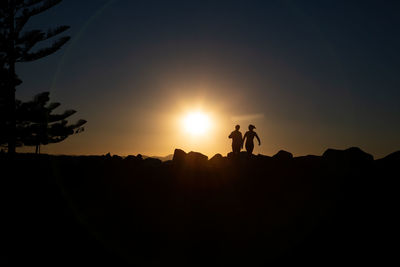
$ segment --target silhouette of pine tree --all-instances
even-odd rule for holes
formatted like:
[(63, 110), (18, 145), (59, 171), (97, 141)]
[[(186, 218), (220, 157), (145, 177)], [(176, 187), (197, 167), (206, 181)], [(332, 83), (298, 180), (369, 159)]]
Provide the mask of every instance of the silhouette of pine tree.
[(0, 73), (2, 82), (0, 86), (2, 102), (0, 103), (5, 111), (5, 118), (0, 118), (3, 122), (3, 127), (5, 127), (5, 133), (8, 144), (8, 153), (14, 154), (16, 145), (16, 109), (15, 105), (16, 101), (15, 96), (16, 86), (21, 83), (16, 74), (14, 65), (18, 62), (27, 62), (36, 60), (47, 56), (55, 52), (63, 46), (71, 37), (65, 36), (56, 39), (50, 46), (37, 49), (33, 48), (39, 43), (50, 39), (67, 30), (70, 26), (60, 26), (50, 29), (46, 32), (41, 30), (36, 30), (23, 31), (24, 27), (31, 17), (41, 13), (60, 3), (62, 0), (4, 0), (0, 2)]
[(74, 124), (68, 124), (67, 118), (76, 113), (76, 111), (71, 109), (66, 110), (62, 113), (58, 114), (53, 114), (53, 111), (60, 106), (60, 103), (54, 102), (49, 103), (49, 92), (43, 92), (34, 97), (33, 101), (23, 102), (17, 100), (16, 105), (16, 134), (17, 145), (32, 146), (36, 146), (36, 153), (40, 153), (40, 145), (44, 145), (61, 142), (71, 135), (84, 131), (84, 127), (82, 127), (86, 122), (86, 120), (80, 119)]

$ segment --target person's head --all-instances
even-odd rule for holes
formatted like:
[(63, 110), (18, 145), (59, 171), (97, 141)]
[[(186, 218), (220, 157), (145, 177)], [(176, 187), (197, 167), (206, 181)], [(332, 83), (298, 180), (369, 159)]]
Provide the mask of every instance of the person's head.
[(257, 128), (253, 125), (251, 123), (248, 127), (250, 131), (253, 131), (253, 129)]
[(236, 125), (235, 128), (237, 130), (241, 129), (240, 128), (240, 125)]

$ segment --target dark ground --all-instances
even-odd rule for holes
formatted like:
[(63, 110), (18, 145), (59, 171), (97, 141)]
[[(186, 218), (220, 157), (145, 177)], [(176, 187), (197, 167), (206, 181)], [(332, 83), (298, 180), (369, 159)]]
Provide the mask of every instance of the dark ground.
[(376, 160), (355, 147), (344, 151), (328, 150), (321, 156), (292, 157), (283, 151), (274, 157), (258, 156), (249, 159), (243, 154), (238, 158), (214, 157), (209, 161), (200, 154), (176, 151), (173, 161), (162, 162), (156, 159), (143, 159), (133, 156), (125, 158), (105, 156), (62, 156), (18, 154), (11, 160), (5, 155), (0, 155), (3, 209), (2, 243), (6, 246), (4, 260), (10, 264), (38, 263), (45, 264), (100, 264), (165, 265), (169, 264), (190, 266), (237, 265), (253, 266), (279, 263), (323, 265), (327, 263), (344, 264), (381, 263), (392, 260), (398, 252), (389, 240), (396, 241), (398, 192), (395, 180), (399, 179), (400, 151), (382, 159)]

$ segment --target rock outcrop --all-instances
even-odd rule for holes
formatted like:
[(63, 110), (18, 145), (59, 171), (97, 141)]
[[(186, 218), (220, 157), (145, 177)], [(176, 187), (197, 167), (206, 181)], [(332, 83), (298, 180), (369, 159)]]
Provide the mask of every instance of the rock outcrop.
[(200, 153), (191, 151), (192, 152), (187, 153), (180, 149), (175, 149), (173, 159), (172, 161), (176, 164), (187, 164), (192, 166), (197, 165), (203, 165), (207, 164), (208, 160), (207, 156)]
[(335, 161), (371, 161), (373, 160), (373, 156), (363, 151), (360, 148), (356, 147), (352, 147), (345, 150), (329, 149), (328, 149), (323, 153), (322, 157), (328, 160)]
[(395, 151), (397, 152), (394, 152), (379, 160), (388, 161), (396, 161), (400, 162), (400, 151)]
[[(168, 265), (194, 265), (205, 266), (215, 263), (222, 265), (264, 266), (274, 263), (299, 264), (299, 258), (306, 262), (325, 263), (334, 259), (340, 264), (347, 261), (359, 263), (367, 255), (374, 255), (379, 263), (385, 254), (378, 254), (381, 247), (386, 252), (394, 246), (384, 239), (396, 232), (398, 226), (394, 219), (397, 208), (397, 175), (400, 162), (400, 150), (376, 161), (368, 154), (356, 147), (344, 150), (327, 149), (323, 156), (305, 156), (293, 158), (291, 153), (282, 150), (272, 157), (261, 155), (248, 156), (244, 151), (236, 157), (213, 156), (210, 160), (204, 154), (176, 149), (172, 161), (162, 162), (158, 159), (130, 155), (125, 158), (110, 156), (66, 156), (17, 154), (12, 159), (0, 153), (0, 165), (4, 174), (2, 196), (7, 202), (4, 214), (6, 225), (5, 243), (19, 248), (6, 251), (16, 260), (22, 253), (30, 261), (71, 259), (71, 265), (78, 261), (92, 263), (94, 259), (103, 262), (109, 257), (108, 265), (132, 265), (147, 266), (157, 263)], [(130, 264), (118, 264), (118, 260), (126, 261)]]
[(214, 155), (209, 161), (210, 163), (215, 164), (221, 163), (224, 159), (224, 157), (222, 155), (218, 153), (219, 154)]
[(179, 149), (175, 149), (173, 157), (173, 162), (178, 163), (182, 163), (184, 162), (186, 157), (186, 153), (183, 150)]
[(282, 150), (281, 150), (271, 158), (278, 160), (289, 160), (293, 159), (293, 157), (292, 153)]

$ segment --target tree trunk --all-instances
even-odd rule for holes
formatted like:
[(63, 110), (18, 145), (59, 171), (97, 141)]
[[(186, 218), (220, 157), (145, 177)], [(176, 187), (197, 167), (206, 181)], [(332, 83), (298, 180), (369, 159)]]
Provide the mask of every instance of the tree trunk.
[(14, 19), (15, 1), (11, 0), (9, 2), (9, 12), (8, 16), (9, 16), (10, 30), (8, 38), (9, 38), (8, 51), (9, 58), (8, 59), (9, 70), (8, 77), (8, 95), (7, 99), (8, 107), (8, 153), (12, 155), (16, 153), (16, 121), (15, 98), (15, 80), (16, 76), (15, 71), (15, 27), (14, 23), (15, 17)]
[(9, 132), (8, 137), (8, 153), (11, 154), (15, 154), (16, 152), (16, 123), (15, 96), (15, 86), (13, 80), (10, 89), (9, 98), (8, 102), (9, 102), (8, 114), (9, 112), (8, 129)]

